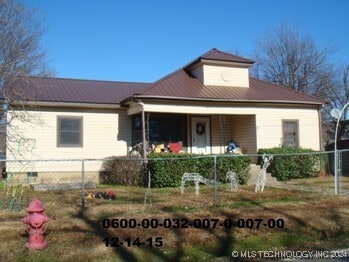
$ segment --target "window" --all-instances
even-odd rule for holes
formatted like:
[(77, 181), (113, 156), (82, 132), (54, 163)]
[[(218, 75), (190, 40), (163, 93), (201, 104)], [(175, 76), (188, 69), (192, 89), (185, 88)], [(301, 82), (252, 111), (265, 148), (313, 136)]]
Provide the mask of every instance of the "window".
[[(183, 145), (186, 146), (186, 139), (187, 135), (186, 130), (186, 116), (177, 114), (163, 114), (159, 113), (149, 114), (147, 112), (146, 119), (146, 139), (149, 140), (149, 144), (166, 144), (170, 142), (177, 142), (182, 141)], [(142, 124), (141, 115), (135, 115), (132, 119), (132, 145), (142, 142)]]
[(142, 119), (140, 114), (133, 116), (132, 121), (132, 145), (135, 145), (142, 142)]
[(186, 137), (186, 115), (168, 114), (152, 114), (149, 119), (149, 139), (151, 143), (165, 143), (182, 141), (185, 145)]
[(298, 139), (298, 120), (282, 120), (283, 138), (283, 144), (284, 146), (297, 147), (299, 146)]
[(57, 146), (60, 147), (82, 147), (83, 143), (82, 128), (82, 122), (83, 118), (81, 117), (58, 117), (57, 120)]

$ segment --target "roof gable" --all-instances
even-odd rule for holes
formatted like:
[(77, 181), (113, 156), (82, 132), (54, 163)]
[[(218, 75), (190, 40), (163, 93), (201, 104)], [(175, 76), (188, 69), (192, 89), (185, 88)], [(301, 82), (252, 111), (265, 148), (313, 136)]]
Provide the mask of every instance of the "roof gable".
[(212, 49), (206, 53), (200, 56), (199, 59), (213, 60), (218, 61), (233, 62), (242, 63), (253, 64), (254, 62), (254, 61), (247, 59), (228, 53), (220, 51), (214, 48)]

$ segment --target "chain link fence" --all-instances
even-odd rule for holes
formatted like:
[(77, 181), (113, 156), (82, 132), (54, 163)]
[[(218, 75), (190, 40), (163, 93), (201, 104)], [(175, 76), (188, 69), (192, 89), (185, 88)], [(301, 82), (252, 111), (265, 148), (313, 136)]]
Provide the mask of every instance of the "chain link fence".
[[(0, 210), (21, 210), (28, 205), (30, 200), (35, 197), (39, 198), (47, 208), (58, 208), (57, 203), (71, 207), (84, 208), (107, 201), (136, 210), (152, 205), (155, 210), (184, 209), (198, 209), (202, 206), (233, 205), (239, 203), (243, 206), (244, 197), (256, 194), (268, 196), (273, 192), (277, 194), (278, 190), (289, 190), (291, 198), (302, 192), (326, 195), (349, 195), (349, 150), (340, 150), (338, 154), (338, 175), (334, 171), (334, 152), (322, 152), (298, 154), (283, 154), (265, 155), (209, 155), (197, 156), (160, 154), (146, 159), (124, 157), (100, 159), (66, 160), (1, 160), (2, 176), (0, 187)], [(262, 193), (262, 187), (256, 187), (256, 183), (262, 183), (264, 188)]]

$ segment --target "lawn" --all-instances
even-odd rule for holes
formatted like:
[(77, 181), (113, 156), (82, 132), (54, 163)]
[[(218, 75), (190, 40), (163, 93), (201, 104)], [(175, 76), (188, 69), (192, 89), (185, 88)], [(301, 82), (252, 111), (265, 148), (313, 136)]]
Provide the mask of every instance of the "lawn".
[[(40, 198), (46, 208), (45, 214), (55, 219), (46, 223), (48, 247), (40, 251), (24, 249), (27, 238), (24, 224), (19, 220), (26, 215), (25, 210), (17, 211), (0, 210), (0, 261), (216, 261), (230, 261), (232, 251), (289, 250), (327, 250), (348, 248), (349, 236), (349, 196), (337, 197), (315, 193), (278, 189), (266, 187), (264, 192), (254, 193), (252, 186), (244, 186), (232, 193), (229, 188), (220, 185), (216, 195), (216, 205), (214, 205), (214, 192), (212, 187), (200, 187), (200, 194), (196, 196), (194, 187), (186, 188), (185, 193), (181, 195), (178, 188), (151, 189), (149, 196), (143, 188), (103, 185), (97, 190), (102, 191), (113, 190), (118, 198), (114, 201), (95, 199), (86, 199), (84, 211), (81, 207), (81, 190), (39, 192), (25, 191), (24, 206), (34, 197)], [(0, 190), (0, 199), (4, 198), (7, 190), (3, 186)], [(86, 195), (92, 190), (86, 190)]]
[[(334, 177), (332, 176), (326, 176), (324, 177), (318, 177), (306, 178), (294, 179), (287, 182), (285, 183), (289, 184), (307, 186), (311, 187), (324, 188), (334, 188)], [(339, 183), (340, 189), (342, 189), (349, 190), (349, 177), (347, 176), (343, 176), (339, 177)]]

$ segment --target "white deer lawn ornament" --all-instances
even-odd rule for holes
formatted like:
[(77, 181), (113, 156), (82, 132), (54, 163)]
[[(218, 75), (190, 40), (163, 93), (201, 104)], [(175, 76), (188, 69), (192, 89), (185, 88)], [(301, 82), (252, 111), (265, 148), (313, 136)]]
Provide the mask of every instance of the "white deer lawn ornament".
[(238, 177), (236, 173), (232, 171), (228, 171), (226, 174), (226, 184), (229, 179), (230, 181), (230, 185), (231, 191), (237, 190), (238, 188), (239, 180), (238, 182)]
[(188, 181), (193, 181), (195, 185), (195, 188), (196, 194), (199, 194), (199, 183), (201, 183), (207, 185), (209, 182), (209, 180), (204, 178), (198, 173), (185, 173), (182, 175), (181, 182), (180, 190), (183, 195), (184, 191), (185, 183)]
[(261, 191), (262, 192), (263, 192), (266, 181), (266, 171), (269, 166), (271, 161), (272, 161), (273, 157), (274, 156), (267, 156), (265, 153), (263, 156), (263, 165), (261, 169), (260, 170), (257, 175), (257, 179), (256, 183), (255, 192)]

